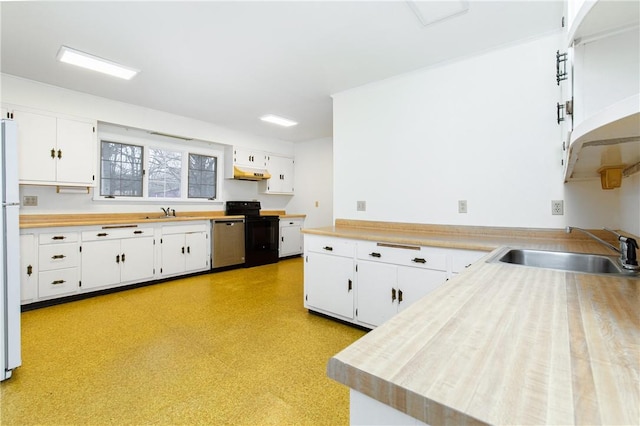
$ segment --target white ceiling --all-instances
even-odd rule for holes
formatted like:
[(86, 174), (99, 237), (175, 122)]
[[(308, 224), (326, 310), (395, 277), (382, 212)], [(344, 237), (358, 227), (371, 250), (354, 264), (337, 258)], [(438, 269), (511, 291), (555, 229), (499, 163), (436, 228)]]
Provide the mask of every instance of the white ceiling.
[[(456, 14), (427, 26), (421, 24), (410, 5), (404, 1), (291, 1), (109, 2), (1, 2), (1, 72), (108, 98), (199, 119), (262, 136), (295, 142), (332, 135), (332, 94), (371, 82), (476, 53), (551, 31), (559, 29), (563, 6), (559, 1), (430, 1), (417, 3), (425, 22)], [(56, 56), (61, 44), (140, 69), (141, 73), (129, 82), (56, 62)], [(269, 112), (299, 121), (299, 125), (285, 129), (259, 121), (258, 117)]]

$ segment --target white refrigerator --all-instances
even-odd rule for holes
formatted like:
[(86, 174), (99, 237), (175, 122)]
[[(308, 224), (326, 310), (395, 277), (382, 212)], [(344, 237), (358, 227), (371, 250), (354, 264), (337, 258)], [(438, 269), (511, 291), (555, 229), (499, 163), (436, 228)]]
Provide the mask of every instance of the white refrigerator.
[(20, 316), (20, 277), (19, 270), (20, 258), (19, 235), (19, 194), (18, 179), (17, 126), (14, 121), (2, 119), (1, 128), (2, 146), (0, 152), (0, 186), (2, 206), (2, 213), (0, 217), (0, 249), (1, 253), (0, 272), (1, 285), (0, 298), (0, 380), (8, 379), (15, 368), (21, 365)]

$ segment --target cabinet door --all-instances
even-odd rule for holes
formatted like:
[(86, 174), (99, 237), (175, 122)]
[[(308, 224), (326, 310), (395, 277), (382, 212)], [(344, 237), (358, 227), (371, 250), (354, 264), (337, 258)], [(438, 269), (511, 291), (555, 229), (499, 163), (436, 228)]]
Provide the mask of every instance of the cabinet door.
[(120, 278), (121, 282), (138, 281), (142, 281), (154, 278), (154, 251), (153, 236), (148, 237), (132, 238), (121, 240), (120, 250), (121, 252), (121, 271)]
[(293, 193), (293, 168), (294, 160), (290, 158), (275, 156), (269, 156), (268, 161), (267, 168), (272, 177), (266, 182), (266, 193)]
[(189, 233), (185, 235), (185, 245), (186, 249), (185, 266), (185, 272), (201, 270), (208, 268), (210, 258), (208, 249), (208, 240), (206, 232), (198, 232), (194, 233)]
[(280, 227), (280, 246), (279, 255), (282, 257), (299, 254), (302, 252), (301, 226), (291, 222), (292, 224), (284, 225)]
[(61, 183), (94, 185), (94, 167), (95, 161), (94, 154), (94, 150), (96, 143), (95, 138), (94, 127), (92, 123), (78, 121), (58, 118), (57, 123), (57, 148), (56, 152), (57, 162), (57, 166), (56, 181)]
[(83, 289), (94, 288), (116, 284), (120, 282), (121, 253), (120, 250), (120, 240), (109, 240), (105, 241), (92, 241), (83, 243), (81, 257), (82, 261), (81, 274), (81, 285)]
[(162, 275), (172, 275), (182, 273), (185, 271), (185, 258), (186, 254), (185, 239), (185, 234), (182, 233), (163, 235), (161, 246), (161, 271)]
[(426, 269), (406, 267), (398, 267), (397, 273), (398, 293), (398, 311), (402, 311), (415, 302), (427, 294), (431, 292), (445, 283), (447, 278), (446, 272)]
[(20, 261), (21, 291), (21, 301), (29, 301), (37, 298), (37, 278), (38, 274), (36, 250), (36, 240), (34, 234), (25, 234), (20, 236)]
[(14, 119), (17, 123), (17, 130), (19, 157), (19, 181), (54, 182), (56, 178), (56, 130), (57, 126), (56, 117), (23, 111), (14, 110)]
[(78, 268), (76, 267), (69, 268), (45, 271), (39, 273), (38, 282), (38, 292), (39, 298), (44, 298), (52, 296), (56, 296), (73, 293), (78, 290)]
[(353, 259), (345, 257), (328, 255), (311, 252), (306, 257), (304, 268), (305, 306), (310, 309), (317, 309), (349, 319), (353, 319), (354, 304)]
[(363, 322), (375, 326), (379, 326), (397, 313), (398, 307), (398, 299), (399, 295), (397, 287), (397, 266), (383, 263), (360, 261), (358, 264), (358, 278), (357, 313), (357, 318), (359, 322)]
[(240, 148), (234, 148), (234, 164), (240, 166), (245, 166), (259, 168), (264, 168), (266, 165), (266, 156), (264, 153)]

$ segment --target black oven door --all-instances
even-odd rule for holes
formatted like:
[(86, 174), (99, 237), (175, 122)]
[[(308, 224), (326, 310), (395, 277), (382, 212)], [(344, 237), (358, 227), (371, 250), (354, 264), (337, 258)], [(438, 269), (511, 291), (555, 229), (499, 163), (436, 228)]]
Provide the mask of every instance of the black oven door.
[(279, 254), (279, 220), (278, 216), (247, 216), (245, 223), (245, 266), (249, 267), (254, 266), (278, 262)]

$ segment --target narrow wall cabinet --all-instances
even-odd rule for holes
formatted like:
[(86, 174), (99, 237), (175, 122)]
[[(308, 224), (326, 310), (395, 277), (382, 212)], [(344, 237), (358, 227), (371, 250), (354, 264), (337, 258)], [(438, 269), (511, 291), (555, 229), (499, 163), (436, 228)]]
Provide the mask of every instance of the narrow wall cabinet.
[(22, 184), (83, 186), (95, 186), (95, 155), (97, 143), (96, 128), (96, 121), (88, 119), (78, 119), (58, 116), (45, 112), (15, 108), (10, 112), (18, 127), (19, 165), (19, 179)]

